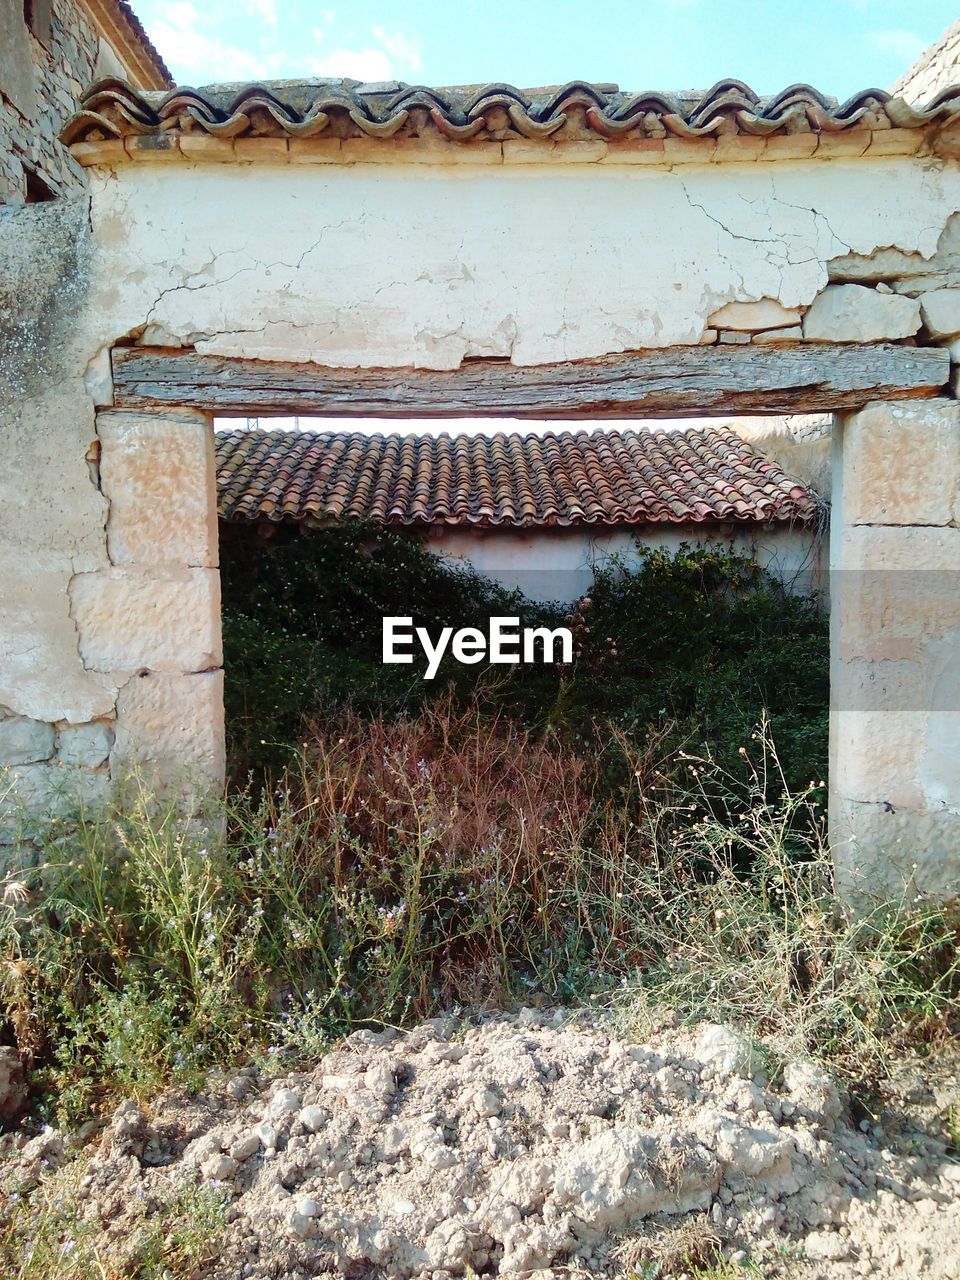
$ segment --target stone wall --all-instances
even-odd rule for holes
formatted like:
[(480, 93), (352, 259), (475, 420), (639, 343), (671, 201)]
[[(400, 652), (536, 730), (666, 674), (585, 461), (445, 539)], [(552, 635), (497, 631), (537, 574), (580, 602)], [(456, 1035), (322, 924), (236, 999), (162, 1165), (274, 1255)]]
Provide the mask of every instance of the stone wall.
[(24, 201), (25, 195), (24, 163), (33, 168), (54, 195), (74, 195), (85, 190), (85, 173), (57, 138), (61, 126), (75, 111), (81, 94), (99, 74), (124, 73), (119, 61), (95, 30), (75, 0), (53, 0), (51, 34), (48, 48), (33, 35), (24, 19), (24, 0), (0, 0), (0, 203)]
[(172, 787), (187, 778), (186, 793), (219, 786), (223, 776), (223, 726), (214, 462), (212, 424), (203, 414), (133, 415), (94, 411), (103, 389), (103, 361), (91, 360), (91, 336), (85, 324), (91, 281), (89, 206), (86, 199), (0, 209), (0, 411), (3, 458), (0, 481), (0, 847), (35, 838), (46, 820), (102, 801), (110, 784), (142, 764)]
[(832, 627), (831, 704), (831, 833), (843, 887), (851, 895), (882, 886), (895, 895), (907, 889), (949, 898), (958, 892), (960, 877), (960, 404), (951, 398), (911, 405), (875, 403), (854, 414), (839, 416), (835, 436), (836, 471), (831, 539)]

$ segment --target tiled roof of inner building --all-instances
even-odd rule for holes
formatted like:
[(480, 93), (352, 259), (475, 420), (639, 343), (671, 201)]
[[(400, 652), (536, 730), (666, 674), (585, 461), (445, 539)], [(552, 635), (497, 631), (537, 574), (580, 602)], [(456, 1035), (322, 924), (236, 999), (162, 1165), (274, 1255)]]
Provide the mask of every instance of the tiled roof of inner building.
[(578, 81), (557, 87), (523, 90), (501, 82), (439, 89), (394, 82), (371, 84), (345, 79), (302, 80), (176, 88), (166, 94), (137, 92), (120, 80), (97, 81), (85, 94), (79, 111), (65, 126), (60, 137), (66, 144), (135, 135), (197, 133), (228, 139), (244, 136), (382, 138), (434, 135), (456, 142), (512, 138), (557, 141), (594, 137), (613, 142), (667, 137), (693, 139), (743, 134), (764, 137), (781, 134), (943, 126), (960, 118), (960, 87), (944, 90), (921, 110), (880, 89), (866, 89), (841, 104), (807, 85), (794, 85), (774, 96), (762, 97), (738, 80), (724, 80), (703, 93), (626, 92), (613, 85)]
[(803, 521), (813, 519), (819, 505), (813, 493), (726, 428), (714, 427), (701, 430), (612, 430), (493, 435), (371, 435), (348, 431), (268, 431), (239, 429), (216, 433), (220, 516), (229, 521), (332, 521), (351, 518), (389, 524), (524, 527), (732, 521)]

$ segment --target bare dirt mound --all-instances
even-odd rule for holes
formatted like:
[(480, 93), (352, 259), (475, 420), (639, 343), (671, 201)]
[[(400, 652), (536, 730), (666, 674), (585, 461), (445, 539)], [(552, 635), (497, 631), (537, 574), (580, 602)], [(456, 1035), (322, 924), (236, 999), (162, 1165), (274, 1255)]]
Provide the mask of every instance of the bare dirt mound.
[[(960, 1277), (960, 1167), (943, 1138), (903, 1124), (894, 1136), (855, 1116), (835, 1080), (811, 1064), (789, 1063), (771, 1088), (763, 1061), (739, 1035), (716, 1025), (661, 1033), (645, 1044), (628, 1043), (600, 1027), (529, 1010), (473, 1028), (430, 1023), (406, 1035), (359, 1033), (309, 1071), (266, 1082), (251, 1072), (228, 1077), (201, 1098), (166, 1097), (149, 1116), (131, 1102), (119, 1107), (85, 1164), (74, 1163), (78, 1217), (119, 1249), (181, 1189), (207, 1184), (226, 1201), (226, 1225), (200, 1274), (219, 1280), (255, 1277), (295, 1280), (330, 1273), (356, 1278), (535, 1274), (678, 1275), (719, 1259), (757, 1266), (744, 1274), (812, 1277)], [(48, 1132), (26, 1145), (3, 1169), (4, 1182), (25, 1192), (67, 1160), (60, 1135)]]

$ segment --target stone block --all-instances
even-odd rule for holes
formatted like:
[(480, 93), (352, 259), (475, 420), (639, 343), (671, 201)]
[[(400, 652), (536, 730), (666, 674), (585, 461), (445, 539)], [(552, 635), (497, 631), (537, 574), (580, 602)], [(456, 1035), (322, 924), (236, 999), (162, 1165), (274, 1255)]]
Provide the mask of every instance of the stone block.
[(54, 755), (54, 730), (52, 724), (21, 716), (13, 716), (0, 720), (0, 766), (12, 766), (49, 760)]
[(71, 585), (72, 614), (77, 625), (81, 657), (87, 670), (106, 672), (132, 672), (141, 669), (172, 672), (202, 671), (221, 665), (220, 584), (217, 570), (160, 568), (148, 572), (118, 568), (75, 576)]
[(868, 660), (834, 661), (831, 673), (831, 750), (834, 758), (830, 778), (839, 795), (861, 802), (936, 810), (945, 807), (960, 811), (960, 630), (955, 629), (929, 641), (921, 661), (890, 660), (876, 663)]
[(101, 442), (100, 483), (110, 504), (107, 528), (109, 554), (113, 565), (181, 564), (197, 567), (215, 567), (218, 563), (215, 457), (212, 425), (204, 414), (181, 410), (174, 413), (155, 414), (111, 411), (98, 414), (97, 432)]
[(960, 288), (943, 288), (922, 294), (919, 299), (921, 315), (924, 326), (933, 338), (948, 338), (960, 334)]
[(249, 163), (256, 162), (286, 162), (288, 158), (288, 139), (284, 136), (279, 137), (239, 137), (234, 140), (234, 151), (236, 160)]
[(837, 887), (843, 897), (855, 904), (868, 904), (871, 899), (911, 899), (918, 893), (942, 900), (956, 897), (960, 883), (960, 815), (956, 811), (906, 808), (879, 803), (864, 803), (836, 795), (830, 809), (831, 847), (837, 870)]
[(843, 157), (859, 157), (868, 149), (872, 135), (871, 130), (863, 128), (844, 130), (834, 133), (821, 133), (818, 137), (818, 143), (815, 154), (817, 159), (835, 159)]
[(764, 161), (791, 160), (808, 159), (816, 154), (820, 142), (820, 135), (811, 131), (807, 133), (772, 135), (765, 139), (765, 146), (759, 158)]
[(843, 419), (843, 449), (842, 520), (850, 525), (948, 525), (957, 518), (960, 495), (960, 405), (954, 400), (940, 399), (914, 402), (875, 402)]
[(225, 774), (223, 687), (222, 670), (186, 675), (148, 674), (134, 677), (120, 692), (115, 744), (111, 756), (111, 768), (115, 778), (135, 769), (141, 771), (146, 782), (162, 794), (173, 792), (195, 797), (221, 789)]
[(904, 660), (924, 663), (960, 629), (960, 529), (912, 527), (908, 528), (855, 526), (835, 529), (832, 534), (831, 598), (834, 610), (835, 662), (862, 658), (877, 662)]
[(723, 344), (749, 344), (751, 340), (751, 333), (735, 330), (719, 330), (719, 342)]
[(757, 344), (797, 341), (801, 340), (803, 336), (802, 326), (798, 325), (764, 331), (753, 335), (752, 341)]
[(786, 308), (777, 300), (770, 298), (764, 298), (756, 301), (744, 302), (736, 301), (728, 303), (712, 314), (708, 320), (708, 324), (719, 329), (738, 330), (754, 332), (763, 330), (781, 328), (798, 325), (801, 320), (801, 311)]
[(290, 138), (288, 147), (289, 161), (293, 163), (327, 163), (336, 162), (340, 157), (341, 140), (337, 138)]
[(206, 162), (219, 162), (234, 163), (236, 159), (233, 139), (217, 138), (201, 133), (183, 134), (180, 139), (180, 150), (182, 155), (188, 159)]
[(94, 142), (81, 142), (75, 143), (72, 149), (72, 155), (79, 164), (86, 167), (95, 166), (115, 165), (126, 161), (127, 155), (122, 139), (109, 139), (104, 141)]
[(920, 328), (920, 309), (918, 301), (896, 294), (888, 294), (857, 284), (830, 285), (815, 298), (803, 320), (804, 339), (815, 341), (836, 342), (860, 342), (902, 339), (914, 335)]
[(53, 763), (36, 763), (4, 770), (0, 768), (0, 843), (13, 843), (41, 836), (46, 825), (86, 813), (93, 813), (105, 806), (110, 792), (110, 777), (105, 773), (93, 773)]
[(66, 764), (88, 768), (98, 768), (107, 761), (114, 742), (115, 735), (113, 721), (101, 720), (82, 725), (64, 726), (59, 730), (57, 756), (60, 761)]

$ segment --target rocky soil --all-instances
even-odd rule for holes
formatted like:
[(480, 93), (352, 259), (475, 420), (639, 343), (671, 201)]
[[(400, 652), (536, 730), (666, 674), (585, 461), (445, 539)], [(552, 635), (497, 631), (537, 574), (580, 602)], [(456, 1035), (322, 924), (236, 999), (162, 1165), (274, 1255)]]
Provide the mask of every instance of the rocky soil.
[(180, 1187), (206, 1183), (226, 1200), (226, 1226), (201, 1274), (215, 1280), (295, 1280), (330, 1273), (351, 1277), (563, 1276), (579, 1273), (632, 1277), (695, 1275), (697, 1266), (727, 1260), (717, 1276), (756, 1275), (847, 1280), (850, 1276), (960, 1278), (960, 1158), (934, 1123), (957, 1093), (956, 1078), (934, 1082), (922, 1066), (907, 1070), (884, 1115), (868, 1118), (825, 1071), (791, 1061), (770, 1084), (765, 1058), (731, 1030), (713, 1025), (661, 1031), (647, 1043), (630, 1043), (599, 1022), (528, 1010), (477, 1026), (430, 1023), (407, 1035), (358, 1033), (308, 1071), (268, 1081), (251, 1070), (222, 1077), (200, 1097), (166, 1096), (150, 1113), (126, 1102), (84, 1151), (51, 1130), (20, 1144), (0, 1169), (5, 1187), (26, 1195), (42, 1180), (73, 1178), (80, 1218), (119, 1246)]

